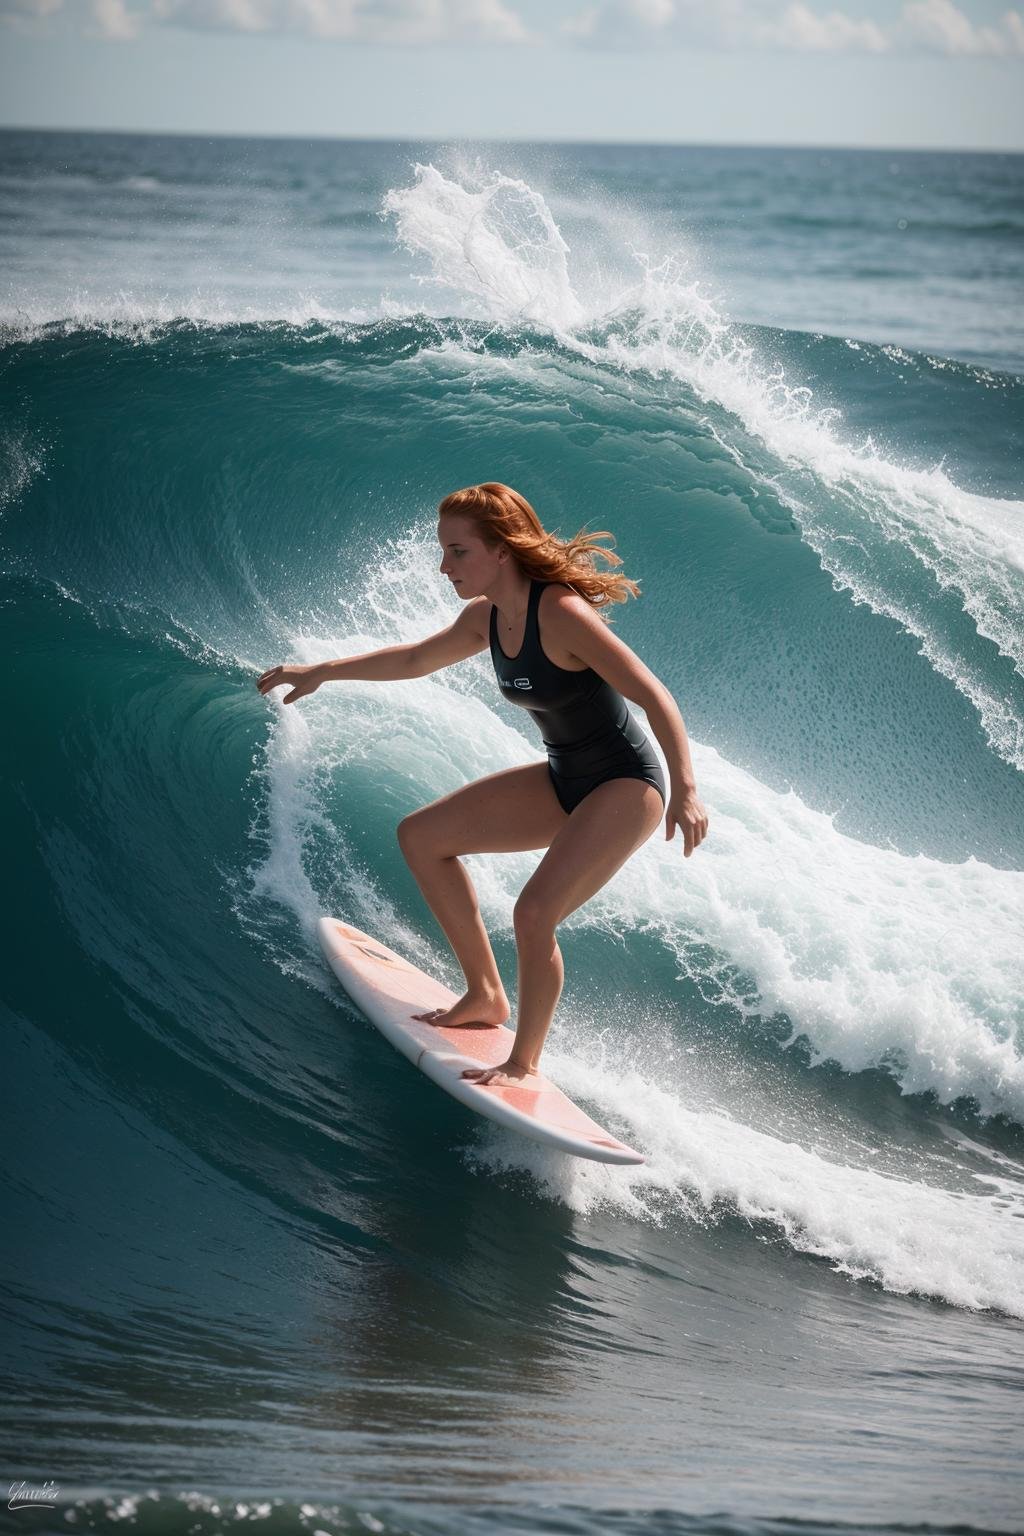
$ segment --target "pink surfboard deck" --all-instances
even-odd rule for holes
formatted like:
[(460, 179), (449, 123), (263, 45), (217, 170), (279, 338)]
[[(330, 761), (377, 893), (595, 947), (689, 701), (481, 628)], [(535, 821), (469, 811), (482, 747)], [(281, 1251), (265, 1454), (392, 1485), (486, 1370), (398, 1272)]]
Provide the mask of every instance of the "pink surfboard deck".
[(335, 918), (323, 916), (318, 923), (320, 941), (327, 960), (353, 1002), (402, 1054), (439, 1086), (469, 1108), (536, 1141), (580, 1157), (611, 1164), (644, 1164), (644, 1155), (611, 1136), (542, 1074), (514, 1084), (482, 1086), (460, 1075), (464, 1067), (496, 1065), (508, 1059), (515, 1033), (507, 1027), (471, 1026), (440, 1028), (413, 1018), (414, 1014), (452, 1005), (457, 999), (454, 993), (371, 936)]

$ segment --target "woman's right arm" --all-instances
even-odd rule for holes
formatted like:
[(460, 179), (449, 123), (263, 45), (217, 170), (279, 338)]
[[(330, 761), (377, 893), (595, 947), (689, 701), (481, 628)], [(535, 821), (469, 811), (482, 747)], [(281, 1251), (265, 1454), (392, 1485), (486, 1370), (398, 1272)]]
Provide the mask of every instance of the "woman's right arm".
[(313, 693), (323, 682), (353, 680), (384, 681), (408, 679), (427, 675), (483, 651), (490, 642), (484, 627), (491, 603), (481, 596), (468, 603), (451, 626), (421, 641), (388, 647), (370, 653), (304, 666), (279, 666), (266, 670), (255, 683), (262, 695), (280, 684), (292, 684), (292, 691), (281, 700), (286, 704)]

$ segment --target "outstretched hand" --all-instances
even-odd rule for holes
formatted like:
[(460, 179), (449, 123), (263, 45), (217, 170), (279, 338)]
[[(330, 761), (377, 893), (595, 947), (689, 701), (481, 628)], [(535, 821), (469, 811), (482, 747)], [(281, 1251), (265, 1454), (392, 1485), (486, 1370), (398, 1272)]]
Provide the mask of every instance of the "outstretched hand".
[(708, 827), (708, 815), (695, 790), (672, 792), (665, 813), (666, 840), (672, 840), (677, 826), (684, 836), (684, 857), (689, 857), (707, 835)]
[(255, 685), (263, 696), (273, 688), (282, 684), (292, 684), (292, 691), (283, 697), (282, 702), (288, 704), (315, 692), (324, 680), (318, 664), (306, 666), (290, 666), (280, 665), (269, 669), (262, 674)]

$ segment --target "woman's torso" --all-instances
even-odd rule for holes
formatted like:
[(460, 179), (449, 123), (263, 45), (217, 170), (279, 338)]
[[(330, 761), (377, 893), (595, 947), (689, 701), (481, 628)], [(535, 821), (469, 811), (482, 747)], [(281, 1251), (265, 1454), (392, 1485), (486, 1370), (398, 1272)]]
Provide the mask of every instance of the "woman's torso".
[(497, 630), (497, 609), (491, 606), (489, 634), (491, 657), (503, 698), (529, 712), (533, 718), (553, 761), (581, 751), (633, 752), (644, 735), (630, 713), (623, 696), (589, 666), (570, 668), (559, 666), (548, 657), (541, 642), (539, 614), (542, 594), (547, 583), (532, 579), (522, 645), (511, 658), (501, 648)]

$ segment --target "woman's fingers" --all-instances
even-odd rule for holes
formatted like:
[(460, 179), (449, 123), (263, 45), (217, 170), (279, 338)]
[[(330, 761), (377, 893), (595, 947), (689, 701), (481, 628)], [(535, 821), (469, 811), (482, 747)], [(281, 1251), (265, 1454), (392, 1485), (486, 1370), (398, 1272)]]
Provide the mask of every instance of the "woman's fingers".
[(291, 680), (288, 675), (288, 670), (283, 664), (267, 669), (259, 678), (256, 685), (261, 694), (266, 692), (270, 689)]
[(688, 818), (684, 827), (684, 856), (689, 857), (700, 844), (703, 835), (701, 821), (696, 818)]
[(677, 829), (682, 833), (684, 856), (688, 858), (707, 836), (709, 822), (707, 814), (702, 805), (694, 811), (685, 811), (679, 819), (668, 810), (665, 814), (665, 840), (672, 840)]
[(291, 691), (282, 698), (283, 704), (290, 704), (313, 690), (310, 686), (303, 686), (301, 681), (302, 669), (299, 669), (299, 679), (294, 670), (283, 666), (268, 670), (259, 678), (256, 685), (261, 694), (267, 694), (272, 688), (285, 684), (292, 685)]

